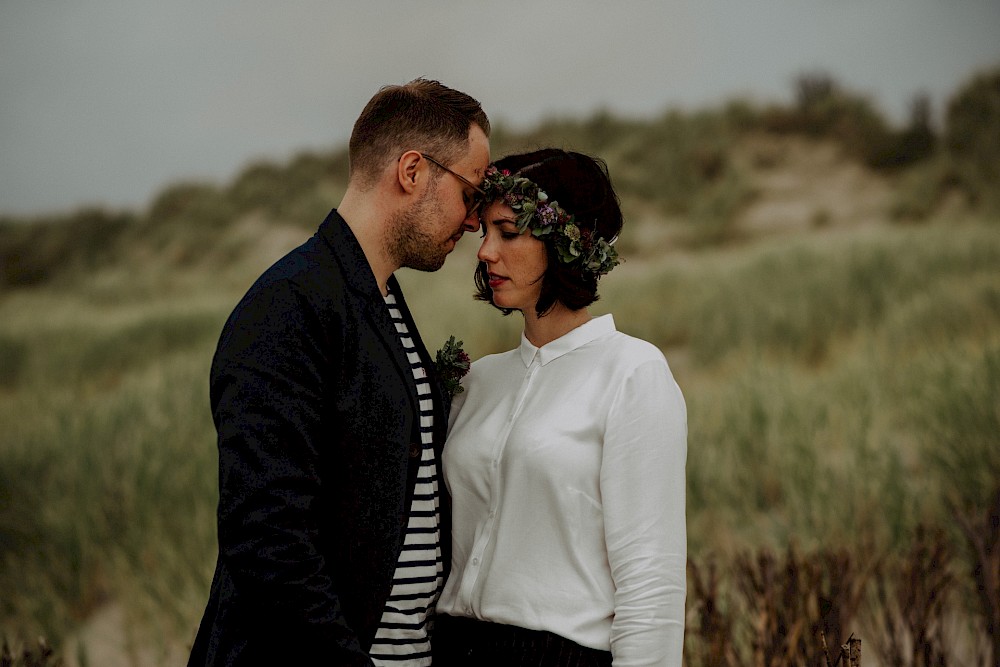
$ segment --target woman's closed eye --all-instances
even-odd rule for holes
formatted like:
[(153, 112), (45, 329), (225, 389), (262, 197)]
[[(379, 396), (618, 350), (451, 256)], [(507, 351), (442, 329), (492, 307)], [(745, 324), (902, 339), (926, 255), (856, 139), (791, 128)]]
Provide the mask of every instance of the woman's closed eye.
[(494, 220), (493, 222), (502, 239), (505, 240), (511, 240), (517, 238), (521, 233), (516, 224), (512, 221), (505, 218)]

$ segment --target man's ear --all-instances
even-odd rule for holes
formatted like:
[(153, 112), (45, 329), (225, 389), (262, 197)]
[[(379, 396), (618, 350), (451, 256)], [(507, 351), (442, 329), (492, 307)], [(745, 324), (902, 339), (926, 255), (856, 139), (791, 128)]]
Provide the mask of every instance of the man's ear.
[(426, 177), (426, 165), (419, 151), (408, 151), (401, 156), (397, 165), (397, 180), (401, 188), (408, 193), (413, 193), (418, 187), (422, 179)]

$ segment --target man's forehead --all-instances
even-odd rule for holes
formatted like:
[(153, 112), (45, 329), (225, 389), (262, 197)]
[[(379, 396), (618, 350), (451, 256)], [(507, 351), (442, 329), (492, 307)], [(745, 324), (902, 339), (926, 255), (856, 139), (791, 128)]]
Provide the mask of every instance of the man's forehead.
[(483, 176), (490, 160), (490, 151), (489, 140), (481, 128), (474, 124), (470, 130), (469, 145), (469, 150), (466, 156), (466, 161), (472, 171), (478, 176)]

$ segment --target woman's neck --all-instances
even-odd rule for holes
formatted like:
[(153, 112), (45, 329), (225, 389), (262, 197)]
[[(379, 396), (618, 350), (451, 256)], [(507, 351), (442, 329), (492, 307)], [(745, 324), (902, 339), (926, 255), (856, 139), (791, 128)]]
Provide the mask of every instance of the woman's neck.
[(524, 333), (529, 342), (536, 347), (540, 347), (562, 336), (590, 320), (592, 317), (587, 308), (574, 311), (557, 302), (550, 311), (539, 317), (533, 308), (522, 312), (524, 319)]

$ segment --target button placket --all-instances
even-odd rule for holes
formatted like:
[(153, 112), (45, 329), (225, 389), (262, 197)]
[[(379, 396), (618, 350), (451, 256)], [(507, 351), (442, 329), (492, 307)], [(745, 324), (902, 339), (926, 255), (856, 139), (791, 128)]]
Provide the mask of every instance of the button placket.
[[(499, 504), (498, 493), (500, 482), (500, 462), (512, 429), (517, 417), (520, 413), (530, 388), (532, 380), (540, 364), (537, 352), (529, 365), (504, 428), (496, 440), (490, 466), (490, 512), (484, 523), (479, 540), (474, 544), (470, 554), (470, 565), (463, 575), (459, 597), (471, 605), (473, 592), (480, 582), (481, 565), (487, 547), (493, 538), (496, 526), (497, 508)], [(467, 608), (467, 614), (472, 615), (471, 606)]]

